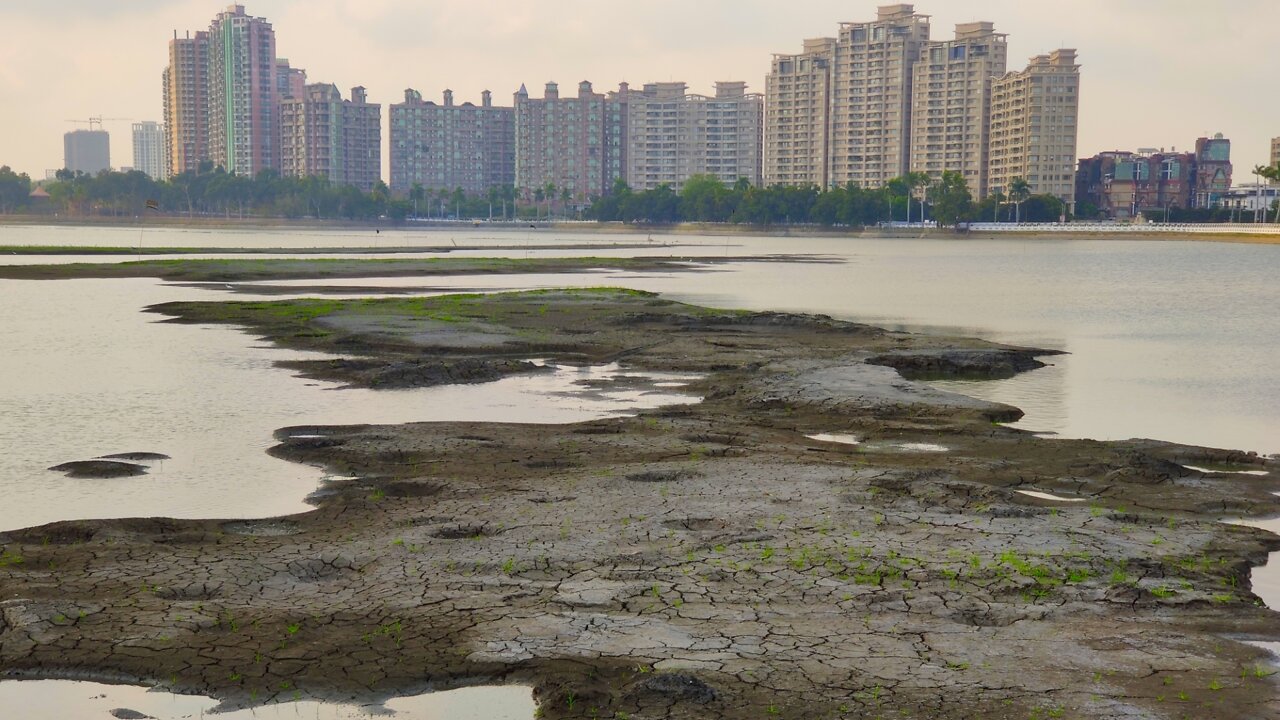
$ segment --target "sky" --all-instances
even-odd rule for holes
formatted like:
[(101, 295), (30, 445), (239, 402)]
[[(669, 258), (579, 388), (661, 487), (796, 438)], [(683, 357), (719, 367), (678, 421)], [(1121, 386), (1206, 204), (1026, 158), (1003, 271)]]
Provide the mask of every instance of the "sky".
[[(247, 12), (273, 22), (279, 55), (307, 70), (309, 82), (335, 82), (346, 96), (351, 86), (367, 86), (372, 103), (401, 103), (405, 87), (418, 89), (429, 100), (452, 88), (459, 102), (479, 102), (481, 90), (491, 89), (503, 105), (523, 82), (537, 98), (547, 80), (556, 80), (571, 95), (580, 80), (592, 80), (597, 91), (613, 90), (619, 82), (687, 81), (692, 92), (710, 93), (716, 80), (743, 80), (762, 93), (772, 53), (799, 53), (804, 38), (835, 35), (839, 22), (873, 20), (878, 0), (542, 0), (245, 0)], [(1061, 47), (1078, 48), (1082, 67), (1080, 154), (1144, 147), (1193, 149), (1195, 138), (1222, 131), (1232, 142), (1238, 182), (1256, 165), (1268, 162), (1270, 137), (1280, 136), (1280, 59), (1275, 40), (1280, 21), (1279, 0), (926, 0), (914, 3), (919, 12), (933, 15), (933, 39), (950, 38), (955, 23), (988, 19), (1009, 36), (1010, 69), (1021, 69), (1029, 57)], [(131, 120), (163, 120), (161, 79), (172, 34), (206, 29), (214, 15), (228, 5), (218, 0), (0, 0), (0, 163), (38, 179), (63, 164), (62, 134), (87, 125), (67, 122), (101, 116), (112, 135), (112, 165), (132, 165)]]

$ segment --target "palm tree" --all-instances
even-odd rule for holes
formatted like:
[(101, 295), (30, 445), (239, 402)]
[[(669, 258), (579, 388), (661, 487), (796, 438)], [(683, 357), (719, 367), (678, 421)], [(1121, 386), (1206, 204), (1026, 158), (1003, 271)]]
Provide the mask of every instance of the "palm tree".
[[(1280, 165), (1272, 166), (1257, 166), (1254, 170), (1254, 174), (1274, 183), (1280, 182)], [(1280, 223), (1280, 203), (1278, 203), (1274, 222)]]
[(1021, 204), (1031, 196), (1031, 187), (1027, 181), (1021, 177), (1014, 177), (1010, 182), (1008, 188), (1008, 194), (1010, 201), (1014, 202), (1016, 207), (1016, 222), (1021, 222), (1020, 215)]
[(993, 222), (999, 222), (999, 210), (1001, 206), (1005, 201), (1007, 197), (998, 190), (991, 193), (990, 196), (994, 202)]
[[(907, 199), (908, 209), (908, 222), (910, 222), (910, 207), (911, 197), (918, 188), (927, 188), (931, 181), (930, 176), (925, 172), (917, 172), (908, 172), (905, 177), (908, 188), (908, 195)], [(923, 224), (925, 211), (925, 200), (921, 199), (921, 221)]]

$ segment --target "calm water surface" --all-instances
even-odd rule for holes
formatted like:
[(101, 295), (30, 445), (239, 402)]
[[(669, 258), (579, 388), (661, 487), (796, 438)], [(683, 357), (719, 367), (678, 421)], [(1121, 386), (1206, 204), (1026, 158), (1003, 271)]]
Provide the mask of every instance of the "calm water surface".
[(132, 686), (56, 680), (0, 682), (0, 706), (7, 720), (110, 720), (112, 709), (130, 709), (158, 720), (184, 720), (194, 718), (225, 720), (362, 720), (378, 717), (396, 717), (417, 720), (526, 720), (536, 714), (531, 689), (516, 686), (468, 688), (395, 699), (376, 705), (345, 705), (307, 701), (288, 702), (245, 710), (224, 712), (217, 710), (219, 703), (206, 697), (179, 695)]

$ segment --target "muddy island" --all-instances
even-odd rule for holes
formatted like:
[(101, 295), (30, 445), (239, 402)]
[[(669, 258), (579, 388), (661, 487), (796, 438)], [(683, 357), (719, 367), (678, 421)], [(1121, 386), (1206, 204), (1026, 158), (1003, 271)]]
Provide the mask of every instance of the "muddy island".
[(1048, 353), (973, 340), (897, 333), (823, 317), (701, 309), (635, 291), (605, 289), (342, 302), (329, 300), (172, 304), (153, 308), (176, 322), (233, 322), (284, 346), (341, 353), (341, 359), (292, 363), (297, 373), (364, 386), (410, 387), (539, 371), (533, 358), (695, 374), (700, 403), (570, 426), (447, 423), (282, 429), (273, 454), (354, 477), (317, 491), (312, 513), (263, 521), (81, 520), (0, 534), (0, 675), (11, 677), (70, 677), (133, 681), (217, 697), (234, 707), (303, 697), (342, 700), (486, 683), (529, 684), (547, 718), (1265, 718), (1280, 715), (1280, 692), (1264, 652), (1245, 642), (1280, 638), (1280, 619), (1249, 590), (1250, 569), (1280, 547), (1280, 537), (1220, 520), (1280, 513), (1275, 461), (1236, 452), (1145, 441), (1103, 442), (1040, 438), (1000, 424), (1020, 417), (1018, 409), (943, 392), (908, 377), (1003, 377), (1034, 368)]

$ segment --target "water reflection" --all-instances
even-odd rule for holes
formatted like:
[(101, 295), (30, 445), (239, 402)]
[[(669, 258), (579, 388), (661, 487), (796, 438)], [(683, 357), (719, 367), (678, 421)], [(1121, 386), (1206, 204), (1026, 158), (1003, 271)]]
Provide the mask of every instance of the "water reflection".
[[(147, 305), (191, 296), (194, 291), (145, 280), (87, 280), (59, 282), (0, 282), (8, 313), (0, 328), (6, 371), (0, 378), (0, 447), (0, 493), (14, 501), (0, 504), (0, 530), (31, 526), (59, 520), (141, 516), (259, 518), (300, 512), (323, 474), (319, 470), (269, 457), (274, 431), (285, 426), (447, 421), (558, 423), (579, 422), (666, 404), (695, 402), (696, 398), (680, 391), (688, 376), (661, 374), (639, 379), (615, 366), (586, 368), (566, 367), (480, 385), (374, 392), (297, 378), (273, 365), (277, 361), (324, 357), (254, 344), (234, 327), (163, 324), (139, 311)], [(70, 478), (47, 467), (117, 453), (158, 452), (171, 456), (140, 477), (106, 479)]]
[(221, 720), (282, 720), (300, 718), (311, 720), (354, 720), (359, 718), (392, 717), (416, 720), (530, 720), (536, 712), (530, 688), (511, 686), (467, 688), (393, 699), (377, 704), (340, 704), (305, 701), (288, 702), (242, 710), (221, 711), (218, 701), (202, 696), (179, 695), (133, 686), (57, 680), (0, 681), (0, 705), (6, 718), (17, 720), (87, 720), (146, 716), (159, 720), (184, 720), (190, 718), (207, 718)]

